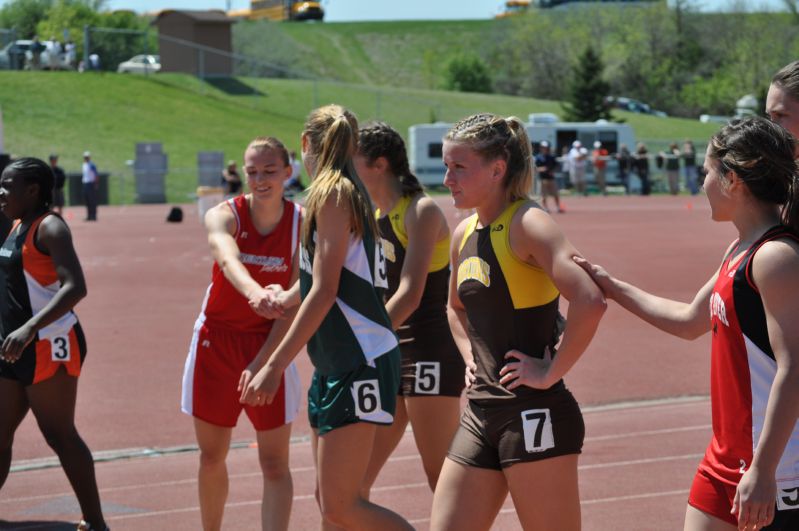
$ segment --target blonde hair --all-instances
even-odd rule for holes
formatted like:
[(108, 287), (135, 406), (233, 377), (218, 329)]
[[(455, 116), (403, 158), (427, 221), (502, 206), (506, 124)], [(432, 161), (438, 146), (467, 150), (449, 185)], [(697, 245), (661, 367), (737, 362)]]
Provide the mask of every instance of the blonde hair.
[(358, 136), (358, 122), (354, 114), (339, 105), (331, 104), (312, 111), (305, 124), (303, 135), (308, 143), (305, 156), (312, 158), (315, 169), (305, 206), (306, 214), (303, 226), (303, 241), (306, 246), (312, 244), (312, 231), (315, 219), (323, 205), (332, 194), (336, 197), (337, 205), (347, 201), (351, 214), (350, 225), (353, 233), (361, 238), (365, 232), (364, 219), (376, 237), (379, 233), (377, 227), (370, 200), (353, 169), (351, 160), (357, 150)]
[(506, 171), (503, 182), (508, 200), (530, 199), (532, 188), (531, 144), (521, 121), (515, 117), (504, 118), (490, 113), (480, 113), (465, 118), (457, 122), (445, 135), (444, 140), (468, 145), (486, 161), (502, 160), (506, 162)]
[(289, 166), (289, 158), (287, 149), (281, 141), (275, 137), (259, 136), (254, 139), (250, 142), (245, 150), (245, 154), (249, 150), (253, 150), (261, 152), (273, 149), (278, 151), (285, 166)]

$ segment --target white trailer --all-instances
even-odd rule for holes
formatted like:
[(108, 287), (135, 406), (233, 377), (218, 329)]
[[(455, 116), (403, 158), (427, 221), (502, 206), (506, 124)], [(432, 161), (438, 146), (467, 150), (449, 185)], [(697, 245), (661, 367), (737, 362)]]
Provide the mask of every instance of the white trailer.
[[(531, 115), (532, 120), (526, 124), (525, 128), (532, 145), (533, 152), (537, 154), (541, 141), (547, 141), (552, 148), (552, 154), (560, 156), (564, 147), (570, 147), (573, 141), (578, 140), (590, 151), (594, 142), (599, 140), (611, 155), (617, 152), (623, 143), (633, 152), (635, 148), (635, 137), (632, 128), (627, 124), (609, 122), (602, 120), (595, 122), (562, 122)], [(408, 139), (410, 167), (422, 183), (428, 186), (440, 186), (443, 180), (444, 170), (442, 159), (443, 137), (453, 124), (440, 123), (414, 125), (409, 128)], [(608, 166), (608, 182), (613, 184), (617, 171), (615, 159), (611, 156)], [(593, 178), (591, 166), (589, 163), (587, 177), (590, 182)]]

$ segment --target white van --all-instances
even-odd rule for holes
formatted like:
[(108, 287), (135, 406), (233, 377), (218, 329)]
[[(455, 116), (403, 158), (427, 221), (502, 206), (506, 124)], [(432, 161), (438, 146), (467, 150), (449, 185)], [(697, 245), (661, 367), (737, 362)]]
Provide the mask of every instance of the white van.
[[(538, 119), (533, 123), (527, 123), (525, 128), (532, 145), (533, 153), (538, 153), (538, 147), (542, 141), (547, 141), (552, 148), (552, 153), (559, 157), (564, 147), (570, 147), (573, 141), (578, 140), (589, 149), (597, 139), (611, 155), (608, 162), (607, 180), (608, 184), (617, 184), (617, 165), (613, 156), (623, 143), (633, 152), (635, 148), (635, 136), (631, 127), (627, 124), (609, 122), (602, 120), (595, 122), (575, 122), (543, 121)], [(428, 186), (441, 186), (445, 171), (442, 159), (443, 137), (453, 124), (440, 123), (414, 125), (409, 128), (408, 141), (410, 167), (422, 183)], [(592, 167), (589, 163), (587, 176), (590, 183), (593, 178)]]

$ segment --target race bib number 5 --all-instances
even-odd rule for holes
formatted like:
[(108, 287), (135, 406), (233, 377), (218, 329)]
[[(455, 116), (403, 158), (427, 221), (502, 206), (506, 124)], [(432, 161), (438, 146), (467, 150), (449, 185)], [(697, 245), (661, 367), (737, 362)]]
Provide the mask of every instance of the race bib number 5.
[(532, 409), (521, 412), (525, 448), (528, 453), (542, 452), (554, 447), (554, 439), (550, 414), (550, 409)]
[(67, 362), (71, 360), (70, 344), (69, 337), (65, 336), (58, 336), (50, 338), (51, 346), (51, 351), (52, 361), (57, 362)]
[(438, 395), (440, 386), (440, 362), (417, 362), (415, 365), (415, 392), (418, 394), (425, 394)]

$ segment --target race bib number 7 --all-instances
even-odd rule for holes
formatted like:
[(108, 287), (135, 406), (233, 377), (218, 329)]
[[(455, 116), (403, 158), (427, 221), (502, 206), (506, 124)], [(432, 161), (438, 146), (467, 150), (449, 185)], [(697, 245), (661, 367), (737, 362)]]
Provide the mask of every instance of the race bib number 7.
[(554, 439), (550, 414), (550, 409), (532, 409), (521, 412), (525, 448), (528, 453), (542, 452), (554, 447)]
[(51, 346), (51, 351), (52, 361), (57, 362), (67, 362), (71, 360), (70, 344), (69, 337), (65, 336), (58, 336), (50, 338)]

